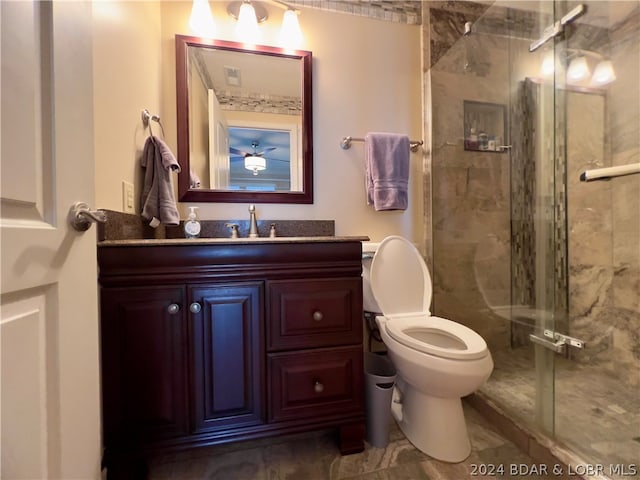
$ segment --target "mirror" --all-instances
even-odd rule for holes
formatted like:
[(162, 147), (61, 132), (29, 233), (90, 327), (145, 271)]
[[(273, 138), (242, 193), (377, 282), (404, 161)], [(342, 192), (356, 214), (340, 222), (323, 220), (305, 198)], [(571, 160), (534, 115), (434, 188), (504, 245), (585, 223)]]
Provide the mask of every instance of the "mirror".
[(178, 161), (181, 167), (178, 179), (179, 200), (192, 202), (313, 203), (313, 174), (311, 76), (312, 55), (310, 51), (288, 50), (266, 46), (248, 46), (239, 43), (195, 37), (176, 35), (176, 77)]

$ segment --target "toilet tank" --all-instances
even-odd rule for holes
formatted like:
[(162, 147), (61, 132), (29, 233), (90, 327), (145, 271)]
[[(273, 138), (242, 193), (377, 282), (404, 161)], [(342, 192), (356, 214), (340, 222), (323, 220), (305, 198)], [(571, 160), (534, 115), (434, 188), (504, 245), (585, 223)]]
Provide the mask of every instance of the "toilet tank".
[(371, 288), (370, 279), (370, 268), (373, 257), (380, 243), (370, 242), (362, 242), (362, 262), (363, 270), (362, 274), (363, 282), (363, 307), (364, 311), (378, 313), (382, 313), (381, 310), (376, 301)]

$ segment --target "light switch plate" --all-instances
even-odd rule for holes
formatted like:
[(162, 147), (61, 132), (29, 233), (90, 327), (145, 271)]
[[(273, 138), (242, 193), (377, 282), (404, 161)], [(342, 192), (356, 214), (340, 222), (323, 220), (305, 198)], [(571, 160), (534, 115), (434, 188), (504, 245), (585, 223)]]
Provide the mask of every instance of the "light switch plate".
[(135, 213), (134, 200), (134, 187), (132, 183), (122, 180), (122, 195), (123, 213)]

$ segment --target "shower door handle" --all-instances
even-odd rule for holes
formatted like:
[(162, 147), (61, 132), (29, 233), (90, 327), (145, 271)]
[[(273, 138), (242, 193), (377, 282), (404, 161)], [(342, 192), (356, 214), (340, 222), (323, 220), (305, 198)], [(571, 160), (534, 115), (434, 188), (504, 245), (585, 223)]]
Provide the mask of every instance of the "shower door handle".
[(568, 355), (567, 347), (569, 346), (579, 349), (583, 349), (585, 345), (584, 341), (579, 339), (555, 332), (551, 330), (545, 329), (542, 337), (535, 334), (530, 334), (529, 337), (532, 342), (545, 347), (557, 353)]
[(545, 347), (557, 353), (564, 354), (566, 347), (566, 343), (562, 340), (553, 341), (543, 337), (534, 334), (530, 334), (529, 337), (532, 342)]

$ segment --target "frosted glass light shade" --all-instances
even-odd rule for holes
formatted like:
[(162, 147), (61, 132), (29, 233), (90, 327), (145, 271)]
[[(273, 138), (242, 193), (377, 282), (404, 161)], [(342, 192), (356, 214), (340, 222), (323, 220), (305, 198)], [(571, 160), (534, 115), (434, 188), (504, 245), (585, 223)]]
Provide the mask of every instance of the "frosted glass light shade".
[(571, 83), (578, 82), (585, 79), (590, 75), (590, 71), (585, 57), (581, 56), (575, 58), (571, 61), (567, 71), (567, 80)]
[(236, 31), (241, 39), (245, 42), (250, 43), (256, 43), (259, 38), (259, 34), (258, 23), (255, 10), (250, 2), (243, 2), (239, 9), (238, 20)]
[(597, 64), (595, 70), (591, 80), (591, 84), (598, 86), (605, 85), (612, 82), (616, 80), (616, 75), (611, 61), (607, 60), (604, 60)]
[(197, 35), (205, 37), (213, 37), (215, 33), (215, 25), (208, 0), (193, 0), (191, 13), (189, 21), (189, 28)]
[(266, 170), (266, 161), (263, 157), (255, 156), (247, 156), (244, 160), (245, 169), (253, 171), (253, 175), (257, 175), (259, 171)]
[(553, 75), (555, 70), (555, 56), (553, 51), (547, 51), (544, 55), (541, 66), (541, 73), (543, 77), (548, 77)]
[(284, 12), (283, 21), (280, 34), (280, 41), (281, 45), (291, 48), (299, 47), (302, 41), (302, 34), (298, 20), (298, 14), (293, 10), (289, 9)]

